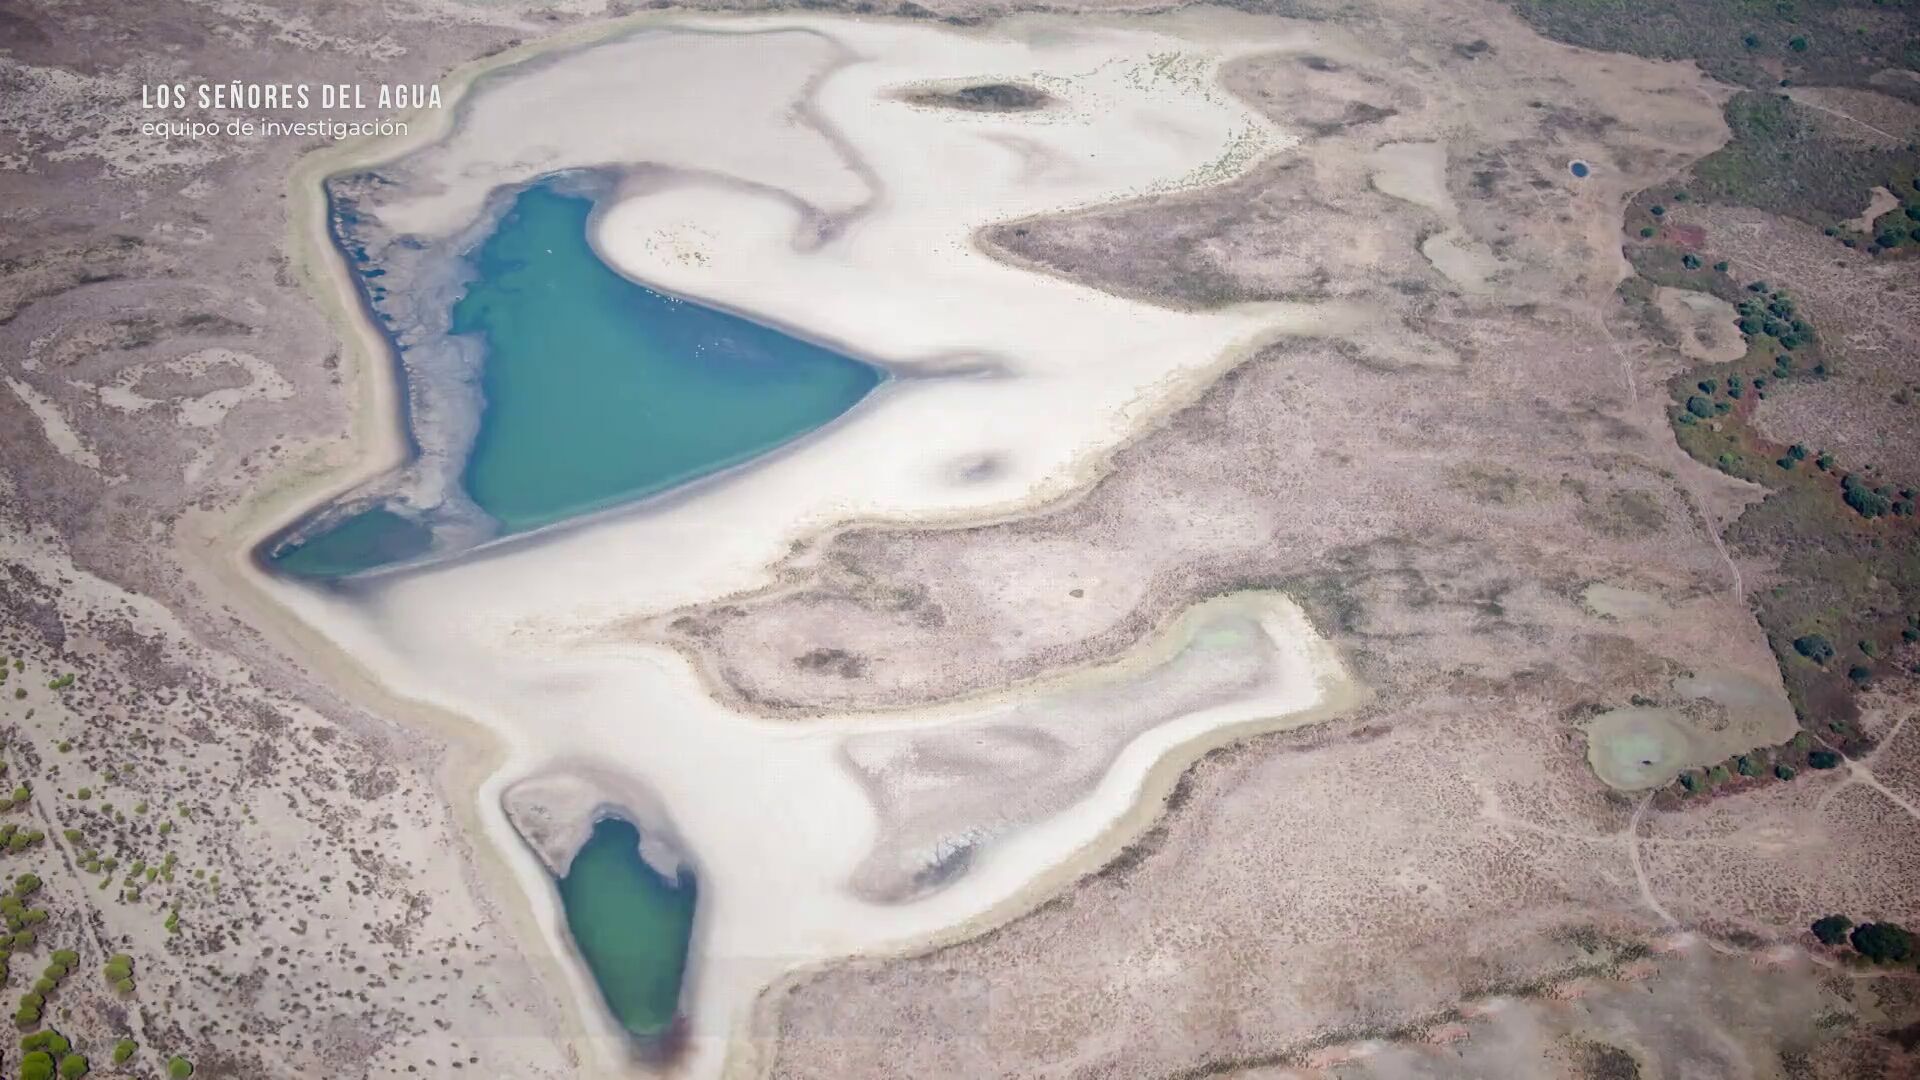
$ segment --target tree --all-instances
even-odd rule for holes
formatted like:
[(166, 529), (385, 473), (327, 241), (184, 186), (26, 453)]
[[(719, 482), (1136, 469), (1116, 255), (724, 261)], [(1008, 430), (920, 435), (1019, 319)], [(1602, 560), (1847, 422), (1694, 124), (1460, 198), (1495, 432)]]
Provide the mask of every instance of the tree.
[(1809, 766), (1816, 769), (1825, 770), (1837, 767), (1841, 761), (1840, 756), (1832, 751), (1824, 750), (1816, 750), (1808, 753), (1808, 762)]
[(1864, 923), (1853, 930), (1850, 939), (1853, 946), (1858, 952), (1877, 963), (1901, 962), (1913, 955), (1913, 937), (1907, 930), (1895, 923)]
[(1801, 655), (1818, 663), (1824, 663), (1833, 657), (1834, 649), (1830, 642), (1823, 635), (1815, 633), (1803, 636), (1793, 642), (1794, 649)]
[(1796, 36), (1791, 38), (1788, 44), (1791, 50), (1797, 52), (1805, 52), (1809, 47), (1809, 42), (1807, 38), (1803, 36)]
[(1861, 516), (1870, 519), (1885, 515), (1891, 511), (1892, 503), (1887, 497), (1855, 481), (1849, 476), (1843, 486), (1843, 502)]
[(53, 1057), (42, 1049), (27, 1053), (22, 1059), (20, 1065), (20, 1080), (53, 1080), (55, 1069)]
[(1714, 412), (1713, 403), (1708, 399), (1698, 395), (1688, 397), (1686, 408), (1689, 413), (1697, 417), (1704, 418), (1712, 416)]
[(1853, 927), (1852, 921), (1847, 916), (1839, 914), (1830, 914), (1811, 923), (1811, 930), (1819, 941), (1827, 945), (1839, 945), (1846, 941), (1848, 931)]

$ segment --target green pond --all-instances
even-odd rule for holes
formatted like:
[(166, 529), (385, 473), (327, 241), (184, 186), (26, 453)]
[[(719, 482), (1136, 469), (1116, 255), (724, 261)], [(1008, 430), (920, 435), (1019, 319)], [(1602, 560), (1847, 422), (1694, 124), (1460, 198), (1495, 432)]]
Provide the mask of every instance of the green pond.
[(323, 578), (341, 577), (377, 566), (403, 561), (425, 553), (431, 546), (431, 533), (425, 528), (385, 509), (377, 507), (345, 519), (338, 525), (299, 544), (288, 547), (274, 556), (273, 565), (280, 571), (300, 577)]
[[(763, 454), (833, 421), (867, 395), (885, 376), (879, 368), (739, 316), (659, 293), (626, 279), (601, 261), (587, 240), (592, 201), (543, 183), (522, 190), (490, 235), (469, 256), (477, 273), (452, 308), (450, 333), (477, 336), (484, 347), (481, 423), (459, 478), (468, 495), (510, 535), (659, 493)], [(386, 509), (363, 512), (270, 557), (276, 568), (303, 577), (339, 577), (408, 559), (427, 550), (430, 535)], [(367, 261), (352, 261), (362, 279), (381, 272)]]
[(695, 881), (684, 869), (675, 881), (658, 874), (639, 854), (639, 829), (625, 820), (609, 818), (597, 822), (587, 843), (580, 849), (558, 887), (571, 934), (609, 1009), (624, 1028), (637, 1036), (650, 1037), (663, 1033), (674, 1020), (686, 964), (695, 908)]
[(663, 490), (764, 453), (841, 415), (876, 386), (881, 373), (870, 365), (737, 316), (667, 296), (636, 284), (604, 265), (587, 242), (590, 201), (537, 186), (526, 190), (476, 255), (479, 277), (453, 309), (452, 332), (482, 334), (486, 344), (483, 423), (463, 476), (467, 492), (511, 531), (535, 527)]

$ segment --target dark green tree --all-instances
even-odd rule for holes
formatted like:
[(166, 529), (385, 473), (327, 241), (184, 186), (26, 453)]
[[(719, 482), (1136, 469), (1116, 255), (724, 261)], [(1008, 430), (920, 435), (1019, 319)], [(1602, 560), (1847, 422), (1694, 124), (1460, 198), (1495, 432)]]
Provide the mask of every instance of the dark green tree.
[(1811, 929), (1818, 940), (1827, 945), (1839, 945), (1846, 941), (1848, 932), (1853, 926), (1851, 919), (1842, 914), (1830, 914), (1811, 923)]
[(1816, 633), (1803, 636), (1794, 640), (1793, 647), (1801, 655), (1821, 664), (1834, 657), (1834, 650), (1829, 640), (1822, 635)]
[(1849, 938), (1856, 951), (1877, 963), (1902, 962), (1913, 956), (1913, 939), (1911, 933), (1896, 923), (1865, 923), (1855, 928)]

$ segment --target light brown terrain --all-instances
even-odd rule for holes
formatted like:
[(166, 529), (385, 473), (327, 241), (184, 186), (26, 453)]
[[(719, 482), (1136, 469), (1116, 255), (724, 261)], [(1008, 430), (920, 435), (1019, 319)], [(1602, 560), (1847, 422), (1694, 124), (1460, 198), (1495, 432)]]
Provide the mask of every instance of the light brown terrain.
[[(1803, 932), (1818, 914), (1920, 921), (1920, 736), (1900, 687), (1876, 698), (1874, 757), (1674, 812), (1603, 786), (1587, 763), (1583, 720), (1641, 698), (1725, 725), (1674, 679), (1710, 669), (1779, 684), (1746, 598), (1769, 568), (1728, 558), (1717, 531), (1759, 493), (1683, 455), (1667, 426), (1665, 381), (1689, 356), (1615, 312), (1623, 204), (1720, 145), (1725, 91), (1694, 69), (1548, 43), (1496, 3), (1367, 0), (1275, 7), (1308, 21), (1313, 47), (1240, 62), (1227, 84), (1306, 141), (1229, 186), (995, 228), (981, 246), (1043, 272), (1175, 306), (1335, 296), (1367, 305), (1370, 329), (1269, 347), (1125, 447), (1086, 493), (1018, 519), (933, 530), (851, 524), (793, 554), (778, 587), (631, 628), (671, 639), (701, 663), (718, 694), (786, 715), (938, 700), (1119, 654), (1199, 598), (1253, 586), (1297, 596), (1375, 694), (1359, 713), (1214, 752), (1184, 775), (1160, 824), (1114, 863), (997, 931), (920, 955), (837, 964), (792, 978), (763, 1004), (777, 1076), (1897, 1076), (1914, 1070), (1915, 979), (1862, 971)], [(203, 583), (212, 552), (182, 542), (329, 455), (354, 424), (352, 372), (285, 259), (285, 178), (313, 141), (155, 147), (132, 135), (140, 83), (184, 78), (409, 81), (606, 13), (594, 5), (204, 5), (166, 0), (107, 8), (0, 3), (0, 642), (23, 666), (0, 693), (8, 781), (28, 781), (45, 845), (3, 859), (46, 880), (47, 944), (83, 953), (48, 1014), (102, 1066), (114, 1036), (135, 1036), (145, 1076), (183, 1052), (201, 1077), (575, 1076), (560, 982), (483, 856), (461, 840), (476, 754), (367, 714), (312, 678)], [(1910, 270), (1833, 262), (1816, 229), (1692, 207), (1741, 267), (1794, 280), (1818, 326), (1838, 326), (1872, 404), (1810, 383), (1768, 400), (1762, 421), (1791, 436), (1915, 467), (1900, 365), (1875, 363), (1914, 341)], [(176, 880), (131, 898), (82, 870), (67, 828), (126, 865), (177, 852)], [(1912, 122), (1883, 98), (1815, 97), (1874, 126)], [(99, 980), (105, 953), (135, 956), (131, 999)], [(992, 5), (931, 3), (906, 16), (985, 18)]]
[[(1379, 334), (1271, 347), (1120, 453), (1091, 492), (1031, 518), (938, 531), (854, 526), (793, 557), (779, 587), (663, 620), (726, 692), (770, 710), (904, 705), (1021, 678), (1120, 649), (1193, 598), (1255, 584), (1301, 595), (1380, 695), (1363, 713), (1310, 733), (1267, 737), (1212, 756), (1185, 777), (1165, 824), (1108, 870), (986, 938), (895, 961), (839, 965), (796, 980), (767, 1003), (780, 1076), (911, 1075), (1200, 1076), (1322, 1066), (1371, 1038), (1464, 1036), (1475, 1050), (1381, 1055), (1368, 1071), (1468, 1075), (1787, 1075), (1858, 1075), (1910, 1066), (1897, 1046), (1847, 1029), (1905, 1021), (1912, 991), (1902, 982), (1888, 1014), (1818, 966), (1738, 955), (1769, 942), (1802, 943), (1806, 922), (1830, 910), (1912, 918), (1912, 806), (1831, 773), (1715, 801), (1712, 814), (1667, 814), (1602, 787), (1585, 764), (1581, 720), (1634, 698), (1674, 707), (1673, 677), (1718, 666), (1780, 685), (1744, 591), (1766, 568), (1733, 564), (1716, 531), (1758, 493), (1697, 465), (1672, 443), (1664, 381), (1693, 356), (1730, 347), (1709, 328), (1686, 350), (1647, 338), (1613, 315), (1621, 200), (1719, 145), (1718, 91), (1684, 69), (1554, 47), (1487, 9), (1386, 6), (1317, 32), (1312, 52), (1246, 61), (1228, 85), (1314, 137), (1244, 180), (1215, 190), (1003, 227), (985, 239), (1021, 261), (1116, 291), (1181, 306), (1298, 296), (1362, 298), (1379, 311)], [(1763, 967), (1744, 995), (1672, 1022), (1617, 1012), (1581, 979), (1632, 974), (1673, 995), (1710, 964)], [(1610, 614), (1582, 601), (1596, 582), (1646, 602)], [(1492, 1055), (1481, 1041), (1536, 1040), (1529, 1056)], [(1766, 1019), (1783, 994), (1805, 1010), (1789, 1024)], [(1595, 166), (1584, 182), (1566, 172), (1574, 158)], [(1462, 1021), (1463, 1002), (1499, 1003)]]

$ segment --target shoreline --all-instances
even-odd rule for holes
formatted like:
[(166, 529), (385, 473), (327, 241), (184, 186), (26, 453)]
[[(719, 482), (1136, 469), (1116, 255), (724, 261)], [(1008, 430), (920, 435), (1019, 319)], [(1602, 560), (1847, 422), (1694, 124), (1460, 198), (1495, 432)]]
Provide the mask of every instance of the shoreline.
[[(175, 543), (199, 586), (247, 614), (249, 626), (350, 700), (402, 728), (418, 726), (444, 741), (448, 757), (439, 771), (453, 817), (474, 853), (472, 870), (489, 887), (483, 901), (506, 908), (500, 914), (520, 940), (522, 954), (544, 982), (573, 987), (573, 1003), (560, 1003), (566, 1043), (598, 1042), (610, 1018), (592, 986), (586, 1002), (580, 999), (585, 965), (576, 954), (565, 964), (528, 946), (550, 937), (530, 896), (481, 812), (486, 791), (500, 784), (513, 755), (510, 741), (486, 722), (427, 704), (390, 688), (335, 641), (271, 595), (275, 582), (250, 558), (262, 542), (314, 507), (405, 462), (409, 437), (404, 425), (405, 374), (389, 352), (392, 346), (357, 298), (351, 269), (330, 240), (324, 180), (337, 173), (378, 164), (447, 136), (474, 85), (488, 74), (530, 59), (609, 39), (651, 23), (672, 21), (679, 13), (649, 12), (533, 42), (477, 61), (450, 76), (454, 99), (433, 124), (422, 124), (400, 145), (343, 144), (310, 154), (292, 174), (288, 249), (308, 289), (340, 332), (351, 362), (352, 424), (346, 442), (320, 447), (280, 470), (269, 488), (234, 509), (185, 515)], [(1186, 741), (1156, 762), (1120, 819), (1103, 827), (1098, 837), (974, 919), (895, 951), (917, 951), (965, 938), (1019, 916), (1133, 840), (1159, 818), (1167, 792), (1200, 752), (1298, 717), (1306, 724), (1350, 706), (1363, 695), (1343, 673), (1339, 686), (1302, 712), (1222, 727)], [(1075, 467), (1022, 496), (983, 509), (960, 506), (936, 515), (904, 513), (885, 520), (920, 525), (1020, 516), (1074, 492), (1105, 472), (1122, 443), (1078, 460)], [(1180, 373), (1181, 392), (1170, 394), (1167, 384), (1150, 387), (1122, 411), (1134, 432), (1176, 411), (1202, 388), (1285, 330), (1255, 334), (1197, 370)], [(773, 990), (806, 966), (755, 994), (750, 1010), (756, 1015)], [(755, 1031), (736, 1027), (729, 1035), (726, 1073), (734, 1074), (732, 1040)], [(701, 960), (698, 931), (687, 971), (691, 983)], [(653, 509), (651, 499), (606, 514)], [(1177, 620), (1194, 604), (1168, 613)], [(829, 431), (831, 423), (795, 443)], [(1022, 692), (1025, 682), (1002, 693)]]
[[(1319, 669), (1316, 702), (1304, 709), (1222, 726), (1197, 734), (1160, 753), (1141, 781), (1129, 806), (1087, 843), (1033, 877), (1018, 890), (969, 919), (899, 946), (849, 954), (792, 967), (759, 991), (747, 1022), (730, 1037), (723, 1076), (729, 1080), (750, 1080), (767, 1075), (772, 1062), (766, 1052), (776, 1044), (781, 1000), (788, 991), (832, 967), (882, 963), (889, 960), (930, 955), (954, 947), (1013, 923), (1063, 895), (1079, 881), (1096, 873), (1162, 823), (1170, 809), (1168, 803), (1182, 775), (1209, 753), (1259, 736), (1309, 727), (1352, 713), (1372, 699), (1374, 691), (1354, 677), (1330, 639), (1315, 637), (1307, 640), (1316, 661), (1330, 666)], [(1206, 600), (1174, 612), (1174, 619), (1183, 618)]]

